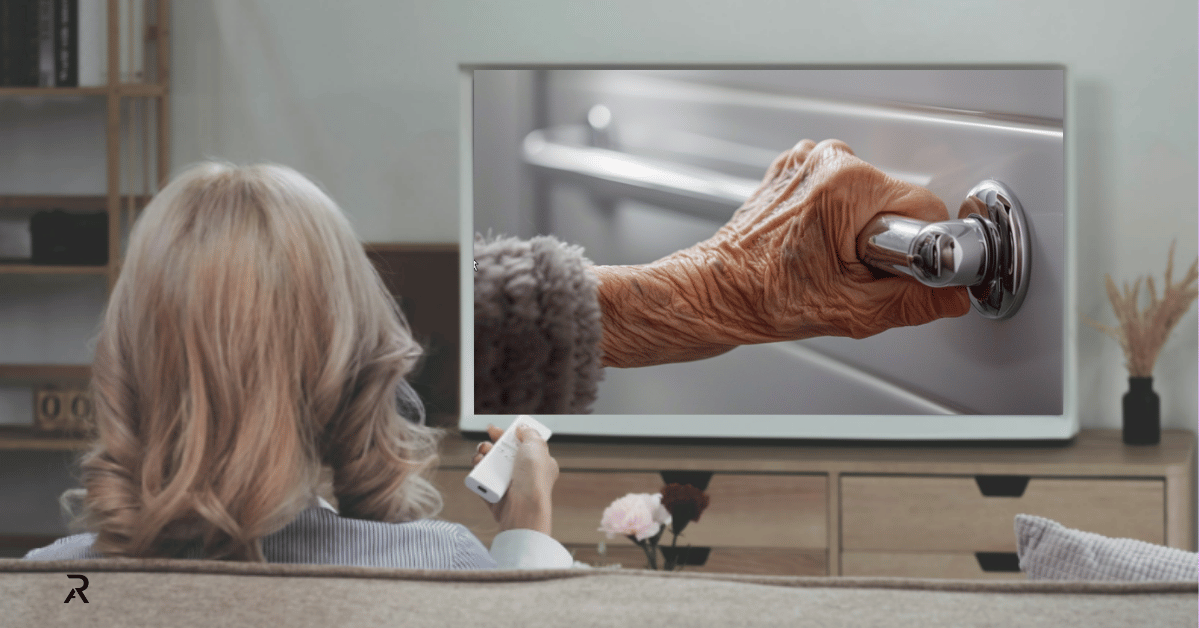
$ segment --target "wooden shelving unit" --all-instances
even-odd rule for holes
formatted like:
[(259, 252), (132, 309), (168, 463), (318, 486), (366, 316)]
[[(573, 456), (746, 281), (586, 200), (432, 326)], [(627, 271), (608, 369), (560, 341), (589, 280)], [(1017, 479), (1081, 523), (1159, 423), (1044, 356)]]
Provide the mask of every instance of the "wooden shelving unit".
[[(48, 189), (45, 194), (0, 195), (0, 214), (48, 209), (105, 211), (108, 217), (108, 264), (92, 266), (38, 265), (27, 263), (0, 263), (0, 275), (105, 275), (109, 292), (115, 284), (122, 265), (122, 225), (129, 226), (154, 193), (165, 184), (169, 175), (170, 0), (144, 0), (146, 12), (145, 27), (139, 35), (122, 40), (122, 3), (132, 0), (107, 0), (107, 85), (88, 87), (0, 87), (0, 98), (89, 97), (105, 100), (106, 183), (102, 194), (62, 195)], [(0, 387), (34, 387), (49, 384), (84, 384), (90, 377), (90, 365), (17, 364), (0, 362)], [(83, 440), (38, 432), (25, 426), (0, 426), (0, 449), (60, 450), (81, 448)], [(122, 59), (130, 60), (141, 49), (145, 83), (122, 82)], [(143, 190), (131, 190), (134, 172), (140, 170)], [(141, 39), (143, 46), (135, 47), (130, 42)], [(129, 48), (122, 50), (122, 43), (129, 43)], [(140, 161), (133, 160), (140, 152)]]

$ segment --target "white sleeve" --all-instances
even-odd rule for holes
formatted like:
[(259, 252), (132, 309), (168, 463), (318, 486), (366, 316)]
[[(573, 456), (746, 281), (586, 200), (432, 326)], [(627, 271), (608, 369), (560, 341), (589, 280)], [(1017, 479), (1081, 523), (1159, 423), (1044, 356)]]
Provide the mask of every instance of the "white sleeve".
[(527, 529), (513, 529), (500, 532), (494, 539), (490, 551), (491, 556), (496, 561), (498, 569), (558, 569), (571, 568), (574, 562), (572, 556), (563, 545), (551, 537), (538, 531)]

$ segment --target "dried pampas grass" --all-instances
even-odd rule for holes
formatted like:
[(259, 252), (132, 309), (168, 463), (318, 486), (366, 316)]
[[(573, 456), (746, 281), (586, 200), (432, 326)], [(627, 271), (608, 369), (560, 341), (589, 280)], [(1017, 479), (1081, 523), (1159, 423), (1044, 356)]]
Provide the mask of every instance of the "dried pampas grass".
[[(1193, 263), (1185, 277), (1177, 285), (1171, 282), (1175, 244), (1174, 240), (1170, 247), (1165, 275), (1165, 285), (1162, 300), (1158, 299), (1153, 278), (1148, 276), (1137, 278), (1131, 291), (1127, 283), (1120, 294), (1110, 275), (1106, 275), (1107, 291), (1119, 324), (1118, 328), (1108, 327), (1085, 316), (1087, 322), (1118, 341), (1126, 357), (1126, 365), (1131, 377), (1150, 377), (1157, 358), (1170, 332), (1197, 298), (1197, 289), (1193, 284), (1197, 279), (1198, 260)], [(1144, 277), (1150, 296), (1149, 306), (1143, 311), (1139, 311), (1138, 305), (1140, 285)]]

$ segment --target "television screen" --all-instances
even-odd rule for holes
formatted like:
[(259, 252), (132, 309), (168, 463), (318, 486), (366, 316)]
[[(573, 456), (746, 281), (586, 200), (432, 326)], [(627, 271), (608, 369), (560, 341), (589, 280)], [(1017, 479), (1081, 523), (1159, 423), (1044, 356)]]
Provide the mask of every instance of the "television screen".
[[(475, 233), (531, 238), (543, 234), (580, 247), (596, 266), (645, 265), (712, 238), (763, 185), (774, 160), (803, 140), (841, 140), (860, 159), (892, 178), (929, 190), (946, 206), (948, 220), (925, 223), (871, 223), (872, 274), (960, 286), (970, 295), (970, 312), (914, 326), (879, 321), (886, 330), (864, 338), (831, 335), (746, 345), (713, 357), (637, 368), (606, 368), (590, 415), (538, 417), (558, 433), (588, 435), (915, 440), (1036, 440), (1069, 438), (1076, 432), (1068, 338), (1072, 336), (1064, 142), (1065, 70), (1062, 66), (962, 68), (475, 68), (466, 70), (464, 126), (470, 140), (463, 185), (464, 304), (472, 298), (470, 253)], [(477, 431), (500, 418), (476, 412), (470, 384), (464, 386), (462, 430)], [(476, 381), (471, 324), (464, 320), (464, 382)]]

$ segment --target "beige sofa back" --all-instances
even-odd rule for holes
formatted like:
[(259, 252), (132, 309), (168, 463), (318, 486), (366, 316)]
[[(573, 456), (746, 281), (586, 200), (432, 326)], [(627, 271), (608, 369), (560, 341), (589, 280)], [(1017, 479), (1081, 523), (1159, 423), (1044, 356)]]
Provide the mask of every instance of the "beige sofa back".
[[(959, 627), (1009, 625), (1025, 628), (1056, 627), (1197, 626), (1197, 583), (1102, 584), (1098, 583), (949, 581), (894, 579), (769, 577), (616, 570), (445, 572), (342, 567), (169, 560), (117, 560), (30, 562), (4, 559), (0, 561), (0, 627), (81, 626), (166, 626), (177, 628), (196, 626), (339, 626), (377, 628), (388, 625), (465, 627), (470, 626), (819, 626)], [(67, 574), (86, 575), (88, 603), (63, 601), (82, 581)]]

